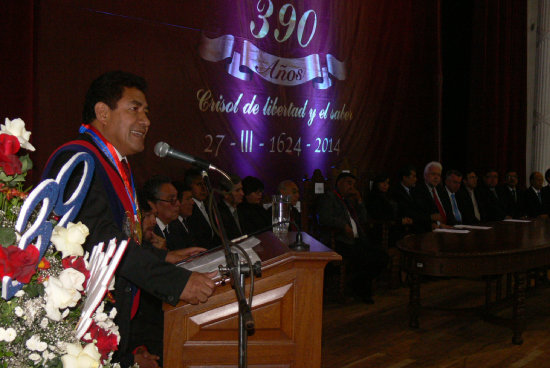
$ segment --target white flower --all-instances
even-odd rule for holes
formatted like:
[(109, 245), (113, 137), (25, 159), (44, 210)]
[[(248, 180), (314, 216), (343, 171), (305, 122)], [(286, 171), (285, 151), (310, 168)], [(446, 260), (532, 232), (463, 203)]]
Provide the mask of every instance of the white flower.
[(37, 351), (41, 352), (47, 349), (47, 343), (41, 341), (39, 336), (37, 335), (33, 335), (30, 339), (26, 341), (26, 346), (29, 350), (33, 351)]
[(25, 124), (23, 120), (19, 118), (10, 121), (8, 118), (5, 118), (5, 124), (3, 125), (0, 124), (0, 134), (5, 134), (12, 135), (18, 138), (21, 147), (30, 151), (35, 151), (35, 148), (30, 144), (29, 140), (31, 133), (25, 129)]
[(60, 273), (59, 278), (64, 288), (69, 289), (73, 288), (74, 289), (81, 291), (83, 290), (83, 284), (85, 280), (85, 275), (79, 271), (73, 268), (67, 268)]
[(43, 318), (40, 323), (40, 327), (43, 329), (46, 329), (48, 325), (48, 320), (47, 318)]
[(18, 306), (14, 309), (14, 311), (17, 317), (22, 317), (24, 314), (24, 312), (22, 308)]
[(29, 355), (29, 359), (33, 361), (35, 364), (39, 362), (41, 360), (41, 356), (40, 355), (36, 353), (33, 353)]
[(20, 298), (24, 296), (25, 294), (25, 293), (22, 289), (18, 291), (17, 291), (14, 296)]
[(76, 224), (69, 222), (66, 228), (56, 226), (53, 231), (51, 238), (51, 241), (55, 246), (57, 250), (62, 252), (62, 257), (64, 258), (70, 256), (83, 256), (84, 252), (82, 245), (89, 234), (88, 228), (80, 222)]
[(57, 357), (56, 356), (54, 353), (50, 352), (47, 350), (45, 350), (42, 354), (42, 358), (43, 358), (45, 363), (46, 362), (49, 360), (51, 360)]
[(0, 341), (10, 342), (14, 340), (17, 335), (15, 329), (11, 328), (12, 327), (5, 329), (0, 327)]
[(79, 344), (75, 344), (67, 343), (66, 348), (67, 354), (61, 357), (62, 362), (64, 368), (96, 368), (100, 366), (100, 361), (101, 355), (98, 351), (97, 347), (92, 343), (87, 344), (83, 349)]
[(60, 280), (52, 276), (45, 282), (46, 303), (45, 308), (48, 318), (57, 321), (61, 321), (61, 315), (58, 309), (64, 309), (68, 307), (74, 307), (81, 297), (80, 292), (73, 287), (65, 288)]

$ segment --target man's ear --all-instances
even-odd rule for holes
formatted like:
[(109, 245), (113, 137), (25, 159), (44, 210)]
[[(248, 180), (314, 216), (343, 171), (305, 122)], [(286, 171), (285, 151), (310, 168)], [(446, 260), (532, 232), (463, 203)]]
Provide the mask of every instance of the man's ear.
[(97, 102), (94, 107), (96, 118), (101, 124), (102, 125), (106, 125), (110, 116), (110, 115), (111, 110), (108, 105), (103, 102)]
[(156, 202), (155, 202), (148, 200), (147, 202), (153, 211), (156, 217), (157, 209)]

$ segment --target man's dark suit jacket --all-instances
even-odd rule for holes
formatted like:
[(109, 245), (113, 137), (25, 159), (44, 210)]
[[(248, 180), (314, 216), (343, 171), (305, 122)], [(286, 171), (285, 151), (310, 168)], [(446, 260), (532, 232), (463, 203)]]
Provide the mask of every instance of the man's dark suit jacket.
[(239, 219), (242, 230), (244, 234), (250, 234), (265, 228), (272, 224), (272, 220), (271, 207), (267, 210), (260, 204), (251, 204), (245, 201), (241, 202), (238, 206)]
[[(462, 216), (463, 224), (476, 224), (480, 223), (481, 217), (479, 221), (475, 216), (475, 212), (473, 203), (470, 195), (467, 189), (462, 185), (457, 193), (457, 200), (460, 211)], [(480, 207), (479, 200), (479, 196), (476, 190), (474, 188), (474, 195), (478, 204), (478, 210), (480, 213), (480, 218), (482, 211)]]
[(210, 225), (206, 219), (197, 205), (194, 205), (192, 214), (187, 220), (187, 224), (194, 236), (203, 248), (211, 249), (221, 244), (221, 240), (213, 231)]
[(478, 203), (481, 203), (480, 210), (484, 211), (481, 214), (482, 218), (482, 222), (489, 221), (498, 221), (502, 220), (507, 216), (506, 211), (506, 204), (503, 198), (502, 198), (493, 192), (486, 186), (479, 186), (479, 192)]
[(497, 194), (504, 204), (506, 213), (506, 216), (509, 216), (513, 218), (520, 218), (526, 215), (524, 191), (516, 188), (516, 197), (515, 199), (512, 192), (507, 185), (497, 186)]
[[(545, 213), (545, 210), (543, 205), (544, 201), (540, 201), (536, 193), (532, 187), (527, 188), (524, 193), (525, 203), (525, 212), (527, 216), (532, 218), (536, 217)], [(541, 196), (543, 194), (541, 189)]]
[[(420, 212), (424, 221), (421, 223), (422, 227), (419, 232), (426, 232), (432, 230), (431, 225), (432, 224), (431, 217), (432, 214), (438, 214), (439, 212), (431, 193), (425, 183), (418, 183), (412, 191), (412, 195), (416, 207)], [(428, 219), (430, 219), (428, 223)]]
[[(191, 272), (163, 261), (166, 252), (145, 244), (139, 245), (131, 239), (116, 272), (114, 296), (117, 313), (115, 321), (119, 328), (121, 338), (118, 349), (112, 361), (121, 363), (122, 367), (127, 367), (133, 364), (133, 356), (132, 352), (135, 346), (131, 346), (130, 335), (130, 318), (132, 303), (132, 291), (135, 285), (167, 303), (176, 305), (189, 277)], [(90, 233), (84, 245), (85, 250), (91, 253), (94, 246), (100, 242), (108, 243), (111, 239), (116, 238), (118, 242), (129, 239), (129, 235), (124, 232), (121, 225), (124, 221), (119, 216), (125, 216), (123, 208), (114, 191), (112, 183), (101, 179), (99, 172), (104, 169), (98, 159), (94, 157), (95, 165), (93, 178), (85, 200), (74, 222), (81, 221), (89, 228)], [(77, 152), (89, 152), (85, 149), (71, 148), (71, 151), (61, 152), (53, 158), (53, 163), (49, 171), (44, 173), (44, 178), (54, 178), (63, 165)], [(66, 193), (72, 193), (78, 185), (82, 171), (75, 170), (68, 186)], [(85, 134), (80, 134), (78, 139), (87, 141), (95, 146), (91, 138)]]
[(546, 214), (550, 214), (550, 185), (546, 185), (548, 186), (545, 186), (541, 189), (543, 202), (544, 213)]
[[(318, 216), (321, 227), (321, 241), (326, 244), (330, 244), (330, 239), (332, 231), (336, 231), (334, 237), (336, 242), (352, 245), (355, 241), (347, 236), (345, 232), (346, 225), (351, 226), (351, 218), (347, 207), (343, 200), (338, 197), (333, 191), (329, 191), (321, 199), (318, 206)], [(359, 237), (364, 238), (366, 234), (362, 230), (367, 220), (367, 212), (365, 206), (361, 204), (354, 203), (350, 205), (355, 209), (359, 223), (356, 224), (358, 228)]]
[(411, 218), (413, 221), (412, 227), (413, 231), (418, 233), (427, 231), (431, 231), (431, 220), (430, 216), (423, 213), (416, 205), (413, 195), (414, 188), (410, 188), (410, 195), (401, 184), (397, 184), (392, 192), (392, 196), (397, 204), (397, 218), (401, 219), (405, 217)]
[[(218, 206), (220, 213), (221, 218), (223, 223), (229, 240), (239, 237), (244, 235), (239, 228), (238, 224), (237, 224), (233, 215), (228, 205), (223, 200), (219, 202)], [(237, 209), (237, 216), (239, 216), (239, 212)]]
[(464, 202), (464, 200), (459, 198), (461, 194), (459, 192), (455, 193), (455, 198), (457, 202), (457, 207), (460, 212), (461, 216), (461, 220), (462, 221), (458, 222), (454, 215), (452, 207), (451, 199), (447, 191), (446, 186), (438, 186), (437, 190), (443, 207), (446, 214), (446, 224), (451, 226), (464, 223), (462, 212), (459, 202)]
[(181, 249), (196, 246), (202, 247), (203, 245), (196, 238), (192, 232), (189, 226), (185, 227), (184, 226), (179, 218), (170, 223), (168, 227), (169, 231), (167, 239), (167, 245), (168, 249), (173, 250)]

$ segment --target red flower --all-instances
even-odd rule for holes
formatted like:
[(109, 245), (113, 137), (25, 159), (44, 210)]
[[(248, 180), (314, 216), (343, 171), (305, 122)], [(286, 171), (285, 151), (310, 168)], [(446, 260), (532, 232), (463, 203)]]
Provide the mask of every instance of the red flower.
[(15, 154), (19, 151), (20, 147), (20, 144), (18, 140), (15, 136), (8, 134), (0, 134), (0, 153), (6, 155), (10, 155)]
[(0, 246), (0, 278), (7, 276), (12, 277), (13, 275), (13, 268), (8, 256), (6, 248)]
[(44, 256), (38, 265), (38, 268), (41, 269), (49, 269), (51, 266), (51, 264)]
[(110, 352), (118, 350), (118, 339), (116, 335), (99, 327), (93, 320), (91, 326), (89, 329), (91, 340), (83, 340), (86, 342), (90, 342), (93, 340), (97, 340), (96, 345), (100, 354), (102, 355), (102, 360), (104, 361), (107, 359)]
[(20, 145), (17, 137), (7, 134), (0, 134), (0, 168), (2, 168), (6, 175), (10, 176), (16, 174), (21, 174), (21, 169), (22, 165), (20, 159), (14, 154), (19, 151)]
[(39, 251), (34, 245), (30, 245), (24, 250), (22, 250), (16, 246), (10, 246), (6, 248), (8, 258), (13, 268), (13, 278), (22, 283), (26, 284), (30, 282), (31, 277), (35, 274), (39, 260)]
[(87, 282), (90, 276), (90, 272), (86, 268), (85, 262), (83, 258), (84, 257), (80, 257), (72, 256), (71, 257), (67, 257), (63, 259), (62, 260), (62, 265), (64, 269), (71, 268), (73, 268), (78, 271), (85, 275), (85, 282), (83, 283), (83, 287), (86, 288)]

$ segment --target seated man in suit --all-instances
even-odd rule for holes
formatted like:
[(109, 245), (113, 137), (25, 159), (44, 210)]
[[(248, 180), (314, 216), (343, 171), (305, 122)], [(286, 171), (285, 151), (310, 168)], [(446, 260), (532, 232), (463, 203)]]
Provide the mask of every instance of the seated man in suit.
[(508, 170), (505, 175), (505, 183), (502, 185), (497, 187), (497, 194), (502, 198), (505, 203), (506, 209), (506, 215), (515, 218), (522, 218), (525, 214), (525, 206), (523, 196), (523, 191), (519, 190), (518, 185), (518, 175), (517, 171), (513, 170)]
[(546, 186), (545, 186), (541, 189), (542, 193), (543, 205), (545, 213), (546, 213), (550, 214), (550, 169), (545, 170), (545, 177), (547, 184)]
[(280, 194), (284, 195), (289, 197), (291, 206), (289, 230), (294, 231), (301, 230), (301, 214), (297, 207), (300, 196), (298, 187), (294, 181), (290, 180), (283, 180), (278, 186), (278, 190)]
[(479, 193), (477, 188), (478, 184), (478, 176), (474, 170), (468, 169), (465, 173), (462, 184), (459, 191), (463, 200), (462, 205), (458, 207), (461, 208), (462, 219), (464, 224), (478, 224), (482, 220), (480, 206), (478, 201)]
[(173, 184), (177, 191), (180, 204), (178, 217), (168, 225), (169, 230), (167, 240), (167, 247), (172, 250), (186, 248), (193, 246), (201, 246), (201, 244), (195, 237), (188, 223), (188, 218), (192, 215), (195, 202), (193, 201), (191, 188), (186, 186), (183, 182), (174, 182)]
[(430, 218), (430, 228), (427, 227), (428, 221), (424, 221), (426, 227), (422, 231), (430, 231), (434, 228), (446, 224), (446, 214), (438, 194), (437, 187), (441, 181), (442, 166), (439, 162), (433, 161), (425, 165), (424, 174), (424, 183), (419, 184), (413, 189), (412, 194), (416, 206), (422, 214), (425, 219)]
[(185, 173), (184, 183), (191, 188), (192, 193), (195, 204), (192, 215), (188, 219), (188, 223), (189, 227), (199, 243), (202, 246), (208, 249), (211, 249), (221, 244), (220, 238), (217, 235), (212, 228), (208, 207), (206, 202), (205, 202), (208, 197), (207, 189), (202, 176), (200, 170), (192, 168)]
[(332, 237), (335, 242), (335, 250), (341, 254), (345, 262), (350, 264), (352, 271), (351, 287), (357, 297), (367, 303), (372, 303), (372, 281), (386, 268), (388, 261), (388, 256), (383, 250), (368, 242), (364, 226), (367, 220), (367, 213), (360, 194), (355, 186), (356, 180), (355, 176), (348, 172), (343, 172), (338, 175), (335, 182), (336, 189), (325, 194), (320, 200), (318, 210), (318, 216), (321, 227), (321, 240), (330, 245)]
[(243, 200), (244, 195), (242, 182), (240, 177), (231, 174), (231, 183), (225, 179), (223, 179), (220, 184), (221, 188), (220, 188), (223, 193), (223, 198), (218, 205), (222, 221), (224, 225), (228, 239), (231, 240), (244, 235), (240, 223), (239, 214), (237, 207)]
[[(168, 177), (158, 175), (151, 178), (144, 184), (143, 191), (149, 205), (156, 214), (156, 225), (153, 233), (168, 240), (169, 230), (168, 225), (178, 217), (180, 205), (178, 197), (178, 192)], [(171, 241), (179, 242), (179, 239), (172, 238)], [(178, 247), (170, 246), (169, 249), (179, 249)]]
[(410, 231), (419, 232), (430, 231), (432, 222), (431, 217), (423, 214), (416, 205), (413, 196), (413, 192), (417, 182), (417, 177), (416, 168), (411, 165), (405, 165), (398, 172), (400, 180), (399, 184), (394, 187), (391, 196), (397, 205), (397, 218), (402, 219), (409, 219), (406, 224), (404, 221), (403, 224), (406, 228), (406, 232)]
[(544, 183), (544, 179), (542, 173), (538, 172), (532, 172), (529, 178), (530, 182), (530, 186), (525, 192), (525, 207), (527, 216), (532, 218), (539, 217), (547, 217), (548, 215), (545, 211), (543, 204), (544, 201), (542, 195), (542, 187)]
[(479, 201), (484, 212), (482, 214), (483, 221), (498, 221), (511, 217), (506, 214), (506, 204), (503, 197), (499, 196), (496, 189), (499, 181), (499, 175), (496, 169), (488, 169), (483, 177), (484, 185), (480, 187), (479, 194)]
[(463, 215), (462, 215), (464, 204), (467, 198), (461, 198), (463, 192), (459, 192), (462, 180), (462, 174), (456, 170), (448, 170), (445, 176), (445, 182), (444, 186), (438, 188), (438, 193), (446, 214), (446, 221), (447, 225), (455, 225), (463, 223)]
[(266, 210), (261, 203), (264, 189), (264, 185), (260, 179), (251, 176), (247, 176), (242, 181), (244, 196), (242, 203), (240, 203), (238, 207), (240, 224), (242, 229), (245, 234), (249, 234), (264, 229), (272, 224), (272, 212), (271, 208)]

